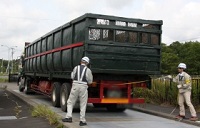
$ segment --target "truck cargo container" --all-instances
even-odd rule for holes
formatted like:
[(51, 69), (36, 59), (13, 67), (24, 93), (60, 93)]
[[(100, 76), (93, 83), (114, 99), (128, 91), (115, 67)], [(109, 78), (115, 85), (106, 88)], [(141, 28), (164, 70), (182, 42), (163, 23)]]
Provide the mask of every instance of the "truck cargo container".
[(87, 13), (55, 29), (25, 46), (25, 52), (22, 78), (25, 80), (19, 86), (19, 90), (28, 94), (35, 92), (50, 96), (54, 107), (61, 107), (63, 111), (66, 111), (67, 100), (69, 95), (72, 84), (72, 81), (70, 75), (74, 67), (79, 64), (82, 57), (85, 56), (89, 57), (91, 61), (89, 67), (92, 71), (94, 79), (94, 83), (88, 87), (88, 103), (93, 103), (94, 107), (101, 106), (105, 107), (110, 111), (124, 111), (128, 105), (131, 105), (135, 103), (144, 103), (144, 99), (135, 97), (133, 95), (134, 93), (133, 88), (137, 87), (150, 88), (151, 84), (151, 80), (150, 75), (158, 75), (160, 72), (161, 48), (162, 20), (149, 20), (129, 18), (96, 14)]

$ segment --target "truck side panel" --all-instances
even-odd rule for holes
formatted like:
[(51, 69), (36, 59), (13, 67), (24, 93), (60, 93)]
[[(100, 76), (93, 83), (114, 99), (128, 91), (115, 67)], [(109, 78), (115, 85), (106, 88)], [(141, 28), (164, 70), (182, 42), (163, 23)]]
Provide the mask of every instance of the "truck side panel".
[(56, 73), (62, 72), (64, 78), (66, 76), (65, 71), (67, 73), (72, 72), (71, 71), (75, 65), (79, 64), (81, 57), (84, 56), (84, 50), (83, 43), (85, 39), (85, 22), (84, 20), (74, 24), (66, 24), (66, 26), (61, 27), (55, 30), (35, 41), (33, 43), (26, 47), (25, 52), (26, 57), (25, 62), (25, 73), (32, 73), (32, 75), (36, 74), (46, 74), (46, 76), (52, 75)]

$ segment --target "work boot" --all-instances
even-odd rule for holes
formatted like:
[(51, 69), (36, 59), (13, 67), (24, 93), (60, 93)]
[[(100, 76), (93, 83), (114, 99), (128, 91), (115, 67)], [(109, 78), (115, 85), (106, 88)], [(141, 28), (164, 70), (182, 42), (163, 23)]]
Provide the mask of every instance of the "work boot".
[(88, 124), (85, 122), (80, 121), (79, 125), (82, 126), (84, 126)]
[(188, 120), (193, 121), (197, 121), (199, 119), (196, 117), (192, 117)]
[(179, 115), (181, 114), (178, 115), (174, 118), (179, 119), (184, 119), (186, 117), (183, 115)]
[(64, 122), (72, 123), (72, 118), (65, 118), (61, 120)]

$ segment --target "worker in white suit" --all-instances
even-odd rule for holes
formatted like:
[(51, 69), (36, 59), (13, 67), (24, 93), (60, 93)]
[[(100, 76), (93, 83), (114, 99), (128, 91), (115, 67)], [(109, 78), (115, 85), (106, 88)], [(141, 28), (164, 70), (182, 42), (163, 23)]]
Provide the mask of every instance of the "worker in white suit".
[(81, 64), (77, 66), (74, 68), (72, 74), (71, 72), (71, 77), (73, 81), (72, 86), (72, 87), (67, 103), (67, 111), (66, 118), (62, 119), (63, 122), (67, 122), (71, 123), (72, 121), (72, 115), (73, 107), (79, 97), (80, 103), (80, 121), (79, 125), (82, 126), (87, 125), (85, 117), (86, 108), (87, 104), (88, 96), (88, 85), (92, 83), (93, 79), (93, 76), (91, 70), (86, 66), (88, 65), (90, 61), (88, 57), (83, 57), (81, 60)]
[[(190, 121), (194, 121), (198, 120), (196, 112), (192, 103), (191, 102), (191, 90), (192, 88), (191, 83), (191, 79), (190, 75), (185, 72), (186, 66), (186, 64), (184, 63), (180, 63), (177, 68), (178, 68), (178, 70), (179, 74), (174, 78), (173, 77), (173, 82), (176, 82), (177, 83), (177, 87), (179, 92), (178, 93), (178, 102), (180, 109), (179, 115), (176, 116), (177, 119), (184, 118), (185, 118), (185, 111), (184, 102), (186, 102), (186, 103), (189, 108), (191, 115)], [(167, 77), (172, 78), (170, 75)]]

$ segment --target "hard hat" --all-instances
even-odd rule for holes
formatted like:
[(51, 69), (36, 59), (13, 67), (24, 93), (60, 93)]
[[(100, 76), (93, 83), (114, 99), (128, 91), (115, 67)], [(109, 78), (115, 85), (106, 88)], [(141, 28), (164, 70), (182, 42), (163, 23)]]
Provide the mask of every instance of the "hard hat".
[(84, 57), (80, 60), (82, 61), (86, 61), (85, 62), (89, 63), (90, 59), (88, 57)]
[(178, 68), (181, 68), (186, 69), (186, 64), (184, 63), (180, 63), (178, 66)]

